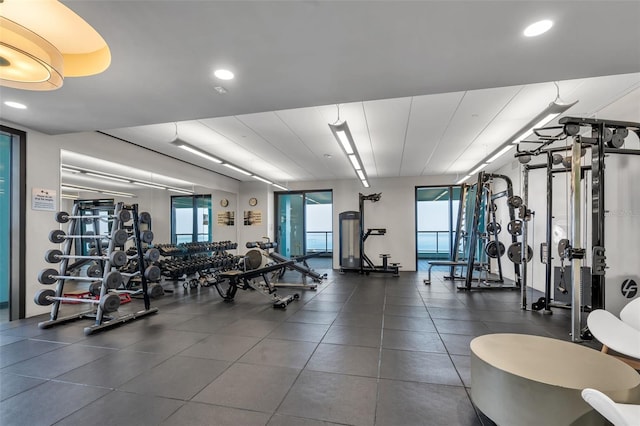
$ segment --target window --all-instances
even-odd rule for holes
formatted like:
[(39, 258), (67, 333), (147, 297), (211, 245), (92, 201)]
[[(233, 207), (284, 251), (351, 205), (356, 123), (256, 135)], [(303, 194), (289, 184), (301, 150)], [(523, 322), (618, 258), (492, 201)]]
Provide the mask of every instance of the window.
[(195, 195), (193, 196), (174, 196), (171, 198), (172, 202), (172, 229), (171, 236), (173, 244), (193, 242), (205, 242), (212, 241), (211, 208), (212, 204), (210, 195)]
[(460, 193), (460, 187), (446, 186), (442, 187), (416, 187), (416, 236), (417, 256), (418, 260), (452, 259), (454, 252), (453, 248), (455, 239)]

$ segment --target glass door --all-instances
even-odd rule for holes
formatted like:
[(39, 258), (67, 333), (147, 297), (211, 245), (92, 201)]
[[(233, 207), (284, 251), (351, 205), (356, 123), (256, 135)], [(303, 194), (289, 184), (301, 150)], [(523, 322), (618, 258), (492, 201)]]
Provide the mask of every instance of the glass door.
[(332, 228), (332, 191), (305, 192), (305, 254), (316, 253), (326, 253), (322, 256), (330, 256), (332, 252), (333, 237)]
[(300, 256), (305, 254), (304, 210), (304, 195), (301, 193), (290, 193), (288, 194), (277, 194), (278, 233), (277, 234), (278, 252), (287, 257)]
[(9, 317), (10, 283), (10, 257), (9, 250), (10, 244), (11, 212), (11, 136), (0, 132), (0, 157), (1, 161), (0, 166), (0, 322), (8, 321)]

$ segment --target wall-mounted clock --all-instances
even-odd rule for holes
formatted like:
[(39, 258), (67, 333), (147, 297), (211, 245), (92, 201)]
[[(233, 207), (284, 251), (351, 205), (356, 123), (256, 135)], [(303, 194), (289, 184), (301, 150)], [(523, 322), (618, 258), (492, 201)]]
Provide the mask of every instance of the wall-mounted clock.
[(249, 199), (249, 205), (252, 206), (252, 207), (257, 205), (258, 203), (258, 202), (257, 198), (253, 197)]
[(229, 201), (226, 199), (221, 199), (220, 204), (223, 207), (227, 207), (229, 205)]

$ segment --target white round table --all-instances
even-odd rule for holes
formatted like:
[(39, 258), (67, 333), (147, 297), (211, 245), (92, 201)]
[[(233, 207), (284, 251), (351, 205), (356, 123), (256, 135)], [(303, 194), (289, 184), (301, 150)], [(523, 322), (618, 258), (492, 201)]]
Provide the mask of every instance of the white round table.
[(499, 425), (511, 426), (528, 425), (580, 425), (607, 424), (602, 417), (582, 400), (580, 393), (584, 388), (598, 389), (618, 402), (638, 403), (640, 399), (640, 375), (629, 366), (613, 357), (577, 344), (539, 336), (516, 334), (490, 334), (475, 338), (471, 343), (471, 397), (477, 408)]

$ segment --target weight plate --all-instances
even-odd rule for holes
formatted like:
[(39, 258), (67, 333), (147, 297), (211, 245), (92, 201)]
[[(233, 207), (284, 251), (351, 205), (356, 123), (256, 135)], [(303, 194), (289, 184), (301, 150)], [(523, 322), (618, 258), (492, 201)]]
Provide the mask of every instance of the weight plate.
[(611, 141), (610, 140), (606, 145), (612, 148), (621, 148), (624, 144), (626, 135), (624, 136), (621, 134), (617, 132), (613, 134)]
[[(521, 243), (517, 242), (510, 245), (509, 249), (507, 251), (507, 255), (510, 261), (519, 265), (522, 261), (521, 248)], [(527, 246), (528, 249), (527, 254), (527, 262), (531, 261), (533, 257), (533, 250), (531, 246)]]
[(127, 231), (123, 229), (118, 229), (113, 235), (113, 240), (115, 245), (118, 246), (124, 246), (126, 243), (128, 239), (128, 235)]
[(147, 292), (148, 296), (155, 299), (160, 297), (164, 295), (164, 290), (162, 286), (157, 284), (148, 287)]
[(518, 157), (517, 157), (519, 162), (522, 164), (528, 164), (531, 160), (532, 159), (531, 155), (522, 155)]
[(150, 213), (146, 212), (141, 212), (139, 215), (139, 220), (141, 223), (150, 224), (151, 222), (151, 217)]
[(562, 163), (563, 157), (561, 154), (553, 154), (552, 158), (552, 162), (554, 165), (558, 165)]
[(152, 243), (154, 236), (153, 232), (151, 231), (142, 231), (141, 234), (141, 241), (148, 244)]
[(91, 264), (87, 269), (86, 273), (88, 277), (95, 277), (97, 278), (102, 276), (102, 269), (100, 265), (96, 264)]
[(131, 214), (129, 210), (123, 209), (118, 213), (118, 218), (122, 224), (130, 221), (131, 219)]
[(514, 196), (509, 197), (507, 201), (508, 205), (509, 205), (514, 208), (519, 208), (523, 203), (523, 201), (521, 197), (516, 195), (512, 195)]
[(59, 275), (57, 270), (53, 269), (49, 268), (51, 269), (45, 269), (41, 271), (38, 275), (38, 280), (41, 284), (48, 285), (54, 284), (57, 280), (58, 279), (54, 277)]
[(49, 263), (59, 263), (62, 259), (60, 256), (64, 255), (62, 251), (57, 249), (51, 249), (46, 251), (44, 259)]
[(64, 231), (60, 230), (52, 230), (49, 234), (49, 239), (52, 243), (56, 244), (60, 244), (64, 242), (65, 241), (65, 237), (66, 235)]
[(112, 271), (107, 274), (107, 275), (103, 280), (103, 284), (109, 289), (115, 289), (119, 287), (123, 281), (122, 274), (118, 271)]
[(99, 296), (101, 292), (102, 283), (100, 282), (92, 282), (89, 286), (89, 293), (93, 296)]
[(100, 300), (99, 304), (103, 311), (107, 313), (113, 312), (117, 311), (120, 305), (120, 297), (116, 294), (105, 294)]
[(67, 212), (61, 211), (59, 212), (57, 212), (55, 216), (55, 220), (59, 223), (67, 223), (69, 220), (69, 215)]
[(498, 234), (501, 232), (501, 227), (500, 223), (493, 222), (489, 222), (487, 225), (487, 229), (486, 227), (488, 233), (497, 235)]
[(558, 252), (560, 259), (564, 259), (567, 257), (566, 254), (566, 250), (571, 247), (570, 242), (568, 239), (561, 239), (558, 244)]
[(603, 141), (606, 143), (610, 142), (612, 140), (613, 134), (612, 130), (610, 128), (606, 128), (605, 126), (603, 133)]
[(515, 236), (518, 236), (522, 235), (523, 227), (523, 222), (520, 220), (516, 220), (509, 221), (507, 228), (508, 233)]
[(569, 168), (571, 167), (572, 160), (571, 156), (566, 156), (568, 157), (564, 157), (561, 162), (564, 167)]
[(502, 256), (505, 252), (505, 247), (503, 243), (502, 242), (490, 241), (485, 247), (485, 252), (489, 257), (493, 258), (497, 258)]
[(125, 265), (127, 262), (127, 256), (125, 252), (120, 250), (115, 250), (109, 255), (111, 265), (116, 267), (120, 267)]
[(151, 262), (156, 262), (160, 259), (160, 254), (159, 250), (154, 248), (149, 248), (145, 253), (145, 259)]
[(145, 278), (149, 281), (157, 281), (159, 280), (161, 276), (161, 272), (160, 268), (154, 265), (151, 265), (146, 268), (144, 272)]
[(564, 130), (567, 135), (571, 136), (576, 135), (578, 134), (580, 130), (580, 126), (577, 124), (565, 124)]
[(55, 291), (51, 289), (42, 289), (38, 291), (37, 291), (34, 297), (34, 302), (38, 305), (42, 306), (46, 306), (51, 304), (55, 301), (49, 299), (49, 297), (54, 297), (55, 295)]

